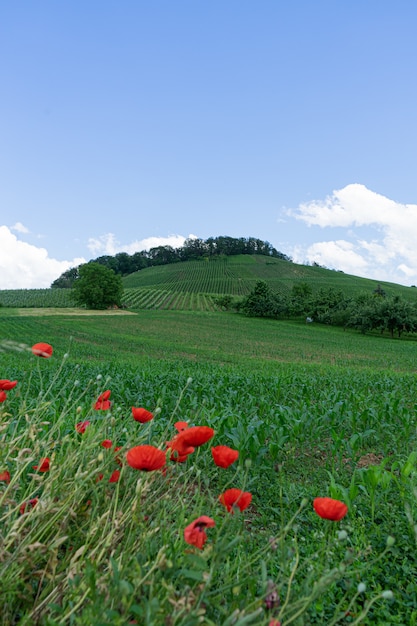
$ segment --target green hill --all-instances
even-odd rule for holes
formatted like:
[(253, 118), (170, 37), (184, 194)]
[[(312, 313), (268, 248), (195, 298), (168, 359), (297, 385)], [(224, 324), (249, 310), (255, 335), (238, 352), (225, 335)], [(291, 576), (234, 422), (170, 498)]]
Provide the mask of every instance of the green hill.
[(276, 258), (258, 255), (239, 255), (201, 259), (151, 267), (131, 274), (123, 279), (125, 291), (123, 300), (126, 305), (132, 308), (215, 310), (214, 298), (219, 295), (246, 296), (260, 279), (267, 282), (274, 291), (283, 294), (290, 292), (294, 284), (302, 282), (309, 284), (314, 292), (321, 288), (330, 288), (341, 289), (346, 295), (353, 296), (360, 292), (374, 290), (380, 285), (388, 295), (399, 295), (414, 302), (417, 298), (417, 291), (412, 288), (382, 281), (380, 282), (326, 269), (321, 267), (300, 265)]
[[(274, 257), (259, 255), (234, 255), (179, 262), (146, 268), (131, 274), (123, 278), (124, 291), (123, 304), (129, 308), (135, 309), (216, 311), (215, 297), (221, 295), (246, 296), (260, 279), (267, 282), (274, 291), (283, 294), (290, 292), (294, 284), (304, 282), (311, 286), (313, 293), (322, 288), (340, 289), (348, 296), (353, 296), (361, 292), (372, 292), (379, 286), (389, 295), (399, 295), (406, 300), (417, 301), (417, 289), (380, 281), (376, 281), (326, 269), (321, 267), (300, 265)], [(0, 305), (19, 308), (40, 307), (74, 307), (70, 289), (55, 289), (30, 289), (0, 290)]]

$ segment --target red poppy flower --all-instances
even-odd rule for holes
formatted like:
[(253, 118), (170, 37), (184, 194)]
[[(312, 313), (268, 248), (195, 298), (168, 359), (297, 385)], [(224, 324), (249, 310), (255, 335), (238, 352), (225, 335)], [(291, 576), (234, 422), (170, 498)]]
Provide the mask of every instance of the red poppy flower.
[(219, 445), (211, 448), (213, 459), (216, 465), (223, 468), (227, 468), (237, 460), (239, 456), (239, 452), (226, 446)]
[(326, 519), (333, 521), (339, 521), (344, 518), (348, 511), (347, 505), (342, 502), (338, 500), (327, 497), (319, 497), (314, 499), (313, 504), (314, 510), (321, 518)]
[(195, 449), (193, 448), (187, 448), (188, 452), (185, 454), (180, 454), (177, 450), (173, 449), (171, 449), (170, 460), (176, 462), (180, 463), (184, 463), (188, 458), (189, 454), (193, 453)]
[(38, 498), (34, 498), (22, 503), (19, 509), (20, 513), (20, 514), (24, 514), (27, 508), (33, 509), (37, 504), (38, 502)]
[(271, 619), (268, 625), (269, 626), (281, 626), (281, 622), (275, 619)]
[(107, 390), (98, 396), (96, 403), (95, 401), (94, 409), (97, 410), (106, 410), (110, 409), (111, 405), (109, 398), (111, 394), (111, 390)]
[(82, 422), (78, 422), (75, 427), (76, 431), (81, 434), (84, 434), (86, 429), (90, 424), (90, 422), (88, 421), (80, 421)]
[(163, 451), (151, 445), (140, 445), (130, 449), (127, 453), (126, 458), (127, 462), (132, 468), (144, 471), (151, 471), (160, 469), (166, 464), (166, 456)]
[(185, 457), (194, 452), (195, 448), (183, 442), (180, 438), (180, 433), (174, 437), (173, 440), (166, 442), (167, 449), (171, 449), (171, 460), (176, 460), (172, 457), (176, 457), (180, 456)]
[(109, 483), (113, 483), (118, 482), (118, 481), (120, 477), (120, 470), (114, 470), (109, 479)]
[(215, 521), (211, 518), (207, 516), (201, 516), (195, 520), (184, 529), (184, 538), (187, 543), (202, 549), (207, 540), (207, 536), (205, 532), (206, 528), (215, 526)]
[(176, 430), (180, 432), (188, 428), (189, 427), (187, 422), (185, 421), (179, 421), (175, 423), (174, 426), (176, 429)]
[(100, 482), (104, 477), (104, 474), (103, 473), (99, 473), (96, 478), (96, 483)]
[(47, 343), (41, 342), (37, 343), (32, 346), (32, 353), (37, 356), (45, 358), (47, 358), (51, 357), (53, 353), (53, 349), (51, 345)]
[(40, 472), (45, 472), (49, 471), (50, 467), (50, 459), (48, 458), (42, 458), (40, 464), (38, 465), (33, 466), (32, 465), (33, 469), (37, 469)]
[(111, 440), (107, 439), (105, 440), (103, 440), (100, 445), (104, 448), (109, 449), (111, 448), (113, 444)]
[(7, 395), (5, 391), (0, 391), (0, 403), (2, 403), (7, 399)]
[(5, 471), (0, 473), (0, 482), (2, 481), (8, 483), (10, 483), (11, 478), (10, 474), (7, 470)]
[(153, 413), (152, 413), (144, 408), (140, 407), (132, 407), (132, 413), (134, 420), (141, 423), (145, 423), (151, 421), (154, 417)]
[(11, 390), (12, 389), (17, 385), (17, 381), (11, 381), (7, 379), (0, 379), (0, 390), (7, 391)]
[(175, 439), (180, 442), (182, 446), (187, 446), (198, 447), (204, 444), (211, 439), (214, 435), (214, 430), (207, 426), (195, 426), (186, 429), (178, 433)]
[(219, 497), (220, 502), (227, 508), (227, 511), (233, 513), (234, 506), (237, 507), (242, 511), (248, 507), (251, 502), (252, 498), (252, 494), (248, 492), (243, 492), (241, 489), (232, 488), (227, 490), (222, 494)]

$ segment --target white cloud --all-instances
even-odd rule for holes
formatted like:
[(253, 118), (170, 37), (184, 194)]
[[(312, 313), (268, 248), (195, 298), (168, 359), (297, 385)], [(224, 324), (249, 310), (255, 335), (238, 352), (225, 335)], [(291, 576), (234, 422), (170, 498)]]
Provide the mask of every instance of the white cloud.
[(84, 258), (76, 258), (71, 261), (59, 261), (49, 257), (46, 249), (37, 247), (21, 241), (5, 226), (0, 226), (0, 289), (41, 288), (46, 288), (66, 270), (85, 262)]
[[(0, 226), (0, 289), (19, 289), (48, 288), (55, 279), (68, 269), (88, 261), (84, 258), (75, 258), (69, 261), (59, 261), (49, 257), (48, 251), (44, 248), (35, 246), (22, 241), (12, 232), (25, 233), (30, 232), (18, 221), (13, 227)], [(114, 255), (120, 252), (126, 252), (132, 254), (139, 251), (148, 250), (153, 247), (170, 245), (174, 248), (181, 247), (187, 238), (180, 235), (170, 235), (166, 237), (151, 237), (126, 244), (121, 244), (111, 232), (96, 238), (89, 238), (88, 247), (94, 257), (105, 255)], [(195, 238), (194, 234), (188, 237)]]
[(30, 232), (28, 228), (24, 226), (21, 222), (16, 222), (12, 227), (11, 225), (10, 230), (25, 234)]
[[(310, 226), (318, 226), (322, 228), (346, 228), (345, 239), (341, 239), (318, 242), (303, 250), (298, 247), (293, 257), (296, 262), (311, 261), (356, 275), (406, 284), (410, 284), (417, 279), (417, 204), (402, 204), (374, 192), (359, 184), (350, 184), (340, 190), (335, 191), (323, 200), (317, 200), (299, 205), (297, 209), (288, 214)], [(361, 227), (361, 236), (354, 231)], [(366, 229), (366, 239), (362, 236)], [(304, 254), (303, 260), (299, 257)]]
[[(95, 256), (110, 255), (112, 256), (120, 252), (124, 252), (132, 254), (160, 246), (170, 246), (175, 248), (182, 247), (186, 239), (183, 235), (169, 235), (166, 237), (149, 237), (142, 240), (136, 240), (128, 244), (121, 244), (115, 237), (114, 233), (108, 233), (97, 238), (90, 238), (88, 241), (88, 248)], [(195, 238), (195, 235), (189, 235), (189, 238)]]

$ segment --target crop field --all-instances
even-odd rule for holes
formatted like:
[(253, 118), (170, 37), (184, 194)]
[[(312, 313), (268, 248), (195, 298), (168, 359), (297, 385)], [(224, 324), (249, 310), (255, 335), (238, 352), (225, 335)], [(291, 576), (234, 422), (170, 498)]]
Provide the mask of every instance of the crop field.
[[(285, 296), (290, 292), (294, 284), (304, 282), (311, 286), (313, 293), (322, 288), (327, 289), (331, 287), (349, 296), (354, 296), (362, 292), (370, 293), (379, 286), (389, 295), (398, 295), (404, 299), (415, 303), (417, 299), (417, 291), (413, 288), (351, 276), (319, 267), (312, 267), (290, 263), (279, 259), (263, 256), (240, 255), (227, 257), (183, 262), (147, 268), (123, 278), (124, 291), (121, 304), (133, 310), (161, 310), (207, 312), (213, 312), (217, 310), (215, 298), (222, 295), (230, 295), (236, 297), (248, 295), (260, 279), (267, 282), (273, 291)], [(4, 308), (61, 308), (74, 307), (71, 289), (34, 289), (0, 290), (0, 305)]]
[[(31, 315), (29, 311), (4, 308), (0, 310), (0, 382), (17, 381), (0, 402), (0, 624), (77, 624), (169, 626), (246, 626), (362, 624), (417, 625), (417, 342), (411, 339), (395, 340), (322, 326), (247, 318), (232, 313), (145, 309), (126, 315)], [(162, 469), (132, 467), (130, 458), (145, 446), (167, 451)], [(226, 446), (239, 454), (228, 467), (217, 464), (212, 447)], [(180, 463), (172, 451), (177, 436), (193, 443)], [(54, 347), (51, 358), (42, 358), (32, 353), (31, 345), (44, 341)], [(143, 407), (152, 414), (148, 421), (136, 421), (131, 407)], [(229, 489), (239, 490), (238, 504), (226, 506)], [(201, 427), (211, 438), (197, 440), (192, 427)]]
[(342, 290), (346, 295), (355, 295), (362, 291), (372, 291), (380, 284), (387, 294), (397, 294), (409, 300), (416, 300), (417, 296), (415, 289), (384, 282), (378, 282), (318, 267), (305, 266), (265, 256), (238, 255), (227, 257), (183, 262), (147, 268), (123, 278), (124, 289), (157, 289), (170, 291), (197, 292), (209, 294), (242, 296), (248, 294), (259, 280), (265, 280), (275, 292), (284, 294), (290, 291), (295, 282), (305, 282), (311, 286), (314, 293), (320, 288), (333, 288)]
[(63, 307), (74, 306), (74, 303), (71, 297), (71, 290), (65, 289), (17, 289), (15, 290), (0, 290), (0, 304), (4, 307), (32, 308), (55, 307), (59, 308)]

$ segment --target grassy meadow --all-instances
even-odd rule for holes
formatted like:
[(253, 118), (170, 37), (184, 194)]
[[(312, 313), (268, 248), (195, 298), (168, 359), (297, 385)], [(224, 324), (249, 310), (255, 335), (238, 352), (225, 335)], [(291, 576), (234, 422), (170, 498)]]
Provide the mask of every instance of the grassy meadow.
[[(34, 315), (31, 309), (0, 308), (0, 378), (18, 382), (0, 405), (0, 624), (195, 626), (293, 625), (417, 624), (417, 456), (416, 437), (417, 379), (416, 340), (406, 338), (397, 340), (312, 324), (247, 318), (235, 314), (210, 311), (145, 310), (86, 316), (68, 308), (67, 313)], [(213, 428), (214, 438), (198, 446), (180, 464), (169, 453), (163, 470), (141, 471), (127, 464), (127, 451), (148, 444), (163, 450), (177, 436), (176, 422)], [(329, 497), (347, 504), (348, 512), (339, 522), (320, 517), (312, 507), (316, 497)], [(247, 508), (228, 510), (219, 499), (228, 489), (239, 489), (253, 498)], [(210, 448), (223, 445), (239, 451), (239, 458), (227, 468), (216, 466)], [(194, 545), (184, 530), (203, 515), (212, 520), (195, 531), (208, 535), (203, 545)], [(34, 355), (29, 348), (37, 342), (48, 342), (55, 350), (49, 359)], [(155, 416), (145, 424), (133, 420), (132, 407), (144, 407)], [(110, 407), (97, 409), (97, 398), (111, 390)], [(44, 458), (49, 469), (41, 471)]]

